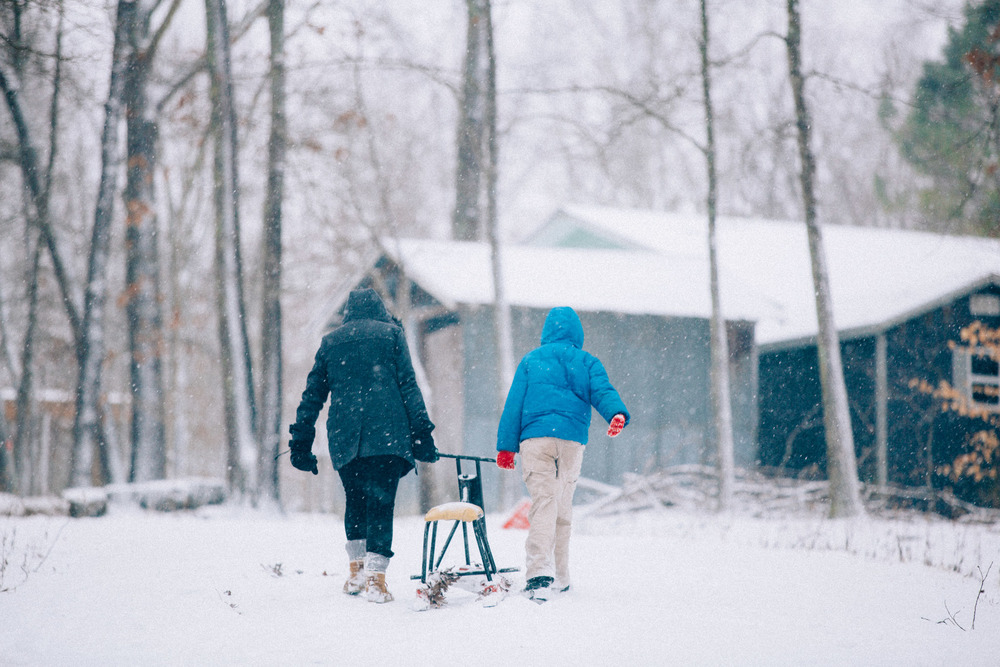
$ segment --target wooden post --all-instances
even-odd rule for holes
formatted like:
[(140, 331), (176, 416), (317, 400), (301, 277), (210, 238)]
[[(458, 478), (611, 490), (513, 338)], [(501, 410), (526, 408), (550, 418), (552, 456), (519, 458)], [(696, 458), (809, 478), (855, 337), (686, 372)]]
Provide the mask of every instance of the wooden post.
[(883, 331), (876, 337), (875, 366), (876, 442), (876, 467), (877, 483), (880, 488), (886, 488), (888, 481), (888, 445), (887, 441), (888, 423), (887, 413), (888, 405), (887, 356), (887, 341), (886, 336)]

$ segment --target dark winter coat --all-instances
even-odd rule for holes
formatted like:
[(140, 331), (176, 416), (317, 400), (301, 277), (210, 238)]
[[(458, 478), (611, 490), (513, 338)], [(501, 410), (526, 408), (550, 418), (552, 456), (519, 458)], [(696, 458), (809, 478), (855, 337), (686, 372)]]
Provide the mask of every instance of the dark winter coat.
[(582, 349), (584, 333), (579, 317), (572, 308), (559, 307), (551, 310), (546, 319), (541, 336), (541, 346), (530, 352), (520, 361), (508, 393), (498, 429), (497, 450), (518, 452), (521, 440), (539, 437), (552, 437), (587, 444), (592, 405), (607, 422), (619, 413), (625, 415), (627, 425), (630, 416), (622, 400), (610, 381), (603, 364), (595, 357)]
[(415, 376), (403, 330), (394, 320), (375, 291), (371, 289), (351, 291), (342, 325), (323, 338), (307, 381), (296, 416), (296, 423), (289, 427), (293, 437), (292, 447), (300, 447), (307, 441), (311, 447), (315, 422), (326, 399), (330, 396), (327, 425), (330, 454), (334, 468), (338, 470), (355, 458), (388, 455), (401, 457), (413, 468), (414, 460), (433, 460), (435, 451), (431, 433), (434, 427), (428, 416)]

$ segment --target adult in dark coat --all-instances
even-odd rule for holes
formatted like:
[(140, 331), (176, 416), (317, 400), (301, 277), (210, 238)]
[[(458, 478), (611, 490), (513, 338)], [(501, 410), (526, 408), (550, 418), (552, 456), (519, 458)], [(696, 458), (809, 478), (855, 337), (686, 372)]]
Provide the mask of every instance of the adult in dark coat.
[(330, 458), (341, 478), (346, 494), (345, 525), (350, 574), (343, 591), (351, 595), (364, 591), (370, 601), (387, 602), (393, 598), (385, 586), (385, 572), (392, 553), (392, 521), (398, 480), (415, 467), (415, 460), (431, 462), (437, 460), (430, 419), (417, 384), (403, 329), (388, 311), (377, 293), (370, 288), (350, 292), (343, 324), (323, 338), (311, 369), (291, 431), (291, 462), (296, 468), (318, 474), (317, 461), (311, 450), (315, 434), (315, 422), (328, 396), (330, 400), (327, 423)]

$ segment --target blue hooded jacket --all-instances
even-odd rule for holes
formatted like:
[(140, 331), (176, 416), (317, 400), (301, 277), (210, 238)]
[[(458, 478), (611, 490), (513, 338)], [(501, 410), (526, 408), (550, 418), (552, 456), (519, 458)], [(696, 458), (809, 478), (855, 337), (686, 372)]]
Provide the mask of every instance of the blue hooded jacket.
[(539, 437), (552, 437), (587, 444), (592, 405), (607, 422), (619, 413), (625, 415), (627, 425), (630, 416), (622, 400), (610, 381), (603, 364), (595, 357), (582, 349), (584, 334), (581, 322), (576, 312), (570, 307), (556, 307), (549, 312), (543, 327), (540, 346), (526, 355), (521, 361), (515, 373), (498, 427), (497, 450), (518, 452), (521, 440)]

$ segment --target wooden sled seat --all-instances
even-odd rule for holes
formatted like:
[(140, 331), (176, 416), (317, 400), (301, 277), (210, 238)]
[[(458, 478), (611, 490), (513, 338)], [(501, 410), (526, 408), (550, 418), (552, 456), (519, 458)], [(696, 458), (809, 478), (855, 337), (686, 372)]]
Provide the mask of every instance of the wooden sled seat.
[[(516, 568), (498, 570), (487, 538), (480, 465), (484, 461), (495, 463), (495, 459), (442, 453), (441, 457), (455, 458), (458, 481), (459, 501), (440, 504), (427, 511), (424, 517), (425, 524), (423, 544), (421, 574), (410, 577), (427, 584), (428, 576), (440, 570), (444, 557), (456, 534), (461, 526), (464, 566), (453, 566), (448, 568), (451, 573), (459, 577), (484, 575), (490, 582), (498, 572), (514, 572)], [(442, 521), (453, 521), (447, 536), (438, 550), (438, 524)], [(476, 474), (463, 474), (462, 461), (474, 461)], [(469, 541), (474, 541), (481, 561), (473, 565)], [(471, 523), (473, 540), (470, 540), (469, 529)]]
[[(489, 582), (497, 570), (486, 536), (485, 517), (483, 509), (478, 505), (468, 502), (459, 501), (445, 503), (434, 507), (425, 514), (425, 524), (422, 567), (420, 578), (423, 583), (427, 583), (427, 576), (439, 568), (459, 526), (461, 525), (466, 569), (454, 573), (459, 576), (485, 575)], [(469, 539), (467, 527), (471, 523), (474, 537), (482, 562), (480, 567), (472, 567)], [(437, 541), (438, 525), (439, 521), (454, 521), (453, 526), (439, 552), (437, 549)]]
[(474, 504), (466, 502), (449, 502), (434, 507), (427, 512), (424, 518), (425, 522), (432, 522), (450, 520), (465, 522), (472, 522), (483, 518), (484, 514), (482, 508)]

